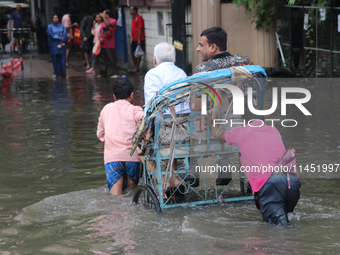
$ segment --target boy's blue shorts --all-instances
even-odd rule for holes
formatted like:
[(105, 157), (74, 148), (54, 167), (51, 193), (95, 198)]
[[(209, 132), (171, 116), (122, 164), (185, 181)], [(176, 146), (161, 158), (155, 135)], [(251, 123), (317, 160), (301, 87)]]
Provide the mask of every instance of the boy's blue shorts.
[[(126, 162), (116, 161), (114, 162), (110, 162), (106, 164), (105, 163), (105, 168), (107, 180), (108, 187), (109, 191), (110, 191), (112, 187), (121, 177), (124, 173), (125, 170), (126, 172), (127, 178), (133, 180), (137, 185), (139, 181), (140, 171), (140, 163), (138, 162)], [(125, 168), (124, 165), (124, 164), (121, 163), (125, 163)]]

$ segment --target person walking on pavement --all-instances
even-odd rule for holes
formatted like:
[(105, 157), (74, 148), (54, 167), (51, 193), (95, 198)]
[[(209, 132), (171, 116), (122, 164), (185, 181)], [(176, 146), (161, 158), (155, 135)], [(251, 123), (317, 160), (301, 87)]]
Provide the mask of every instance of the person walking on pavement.
[(130, 6), (130, 13), (132, 17), (132, 22), (131, 31), (132, 37), (131, 50), (131, 54), (134, 66), (133, 69), (128, 70), (128, 72), (135, 73), (139, 71), (140, 62), (142, 57), (140, 57), (136, 58), (134, 54), (136, 49), (139, 44), (144, 52), (145, 52), (145, 38), (144, 25), (144, 21), (142, 17), (138, 14), (138, 8), (134, 6)]
[(96, 10), (93, 6), (89, 11), (89, 14), (83, 18), (80, 28), (81, 34), (82, 44), (80, 47), (84, 53), (86, 65), (86, 70), (88, 70), (92, 67), (90, 65), (91, 61), (93, 44), (93, 36), (91, 32), (92, 31), (93, 23), (94, 18), (96, 14)]
[[(19, 42), (21, 43), (24, 39), (21, 33), (20, 29), (24, 28), (24, 14), (21, 10), (21, 5), (17, 5), (15, 10), (11, 15), (11, 19), (12, 23), (9, 27), (13, 27), (14, 31), (13, 36), (15, 39), (16, 46), (18, 51), (18, 54), (21, 54), (21, 51)], [(19, 41), (21, 40), (22, 40), (21, 42)]]
[(107, 69), (109, 68), (112, 76), (116, 77), (119, 74), (116, 65), (116, 45), (115, 40), (116, 20), (112, 18), (112, 14), (109, 10), (105, 10), (104, 12), (99, 15), (103, 18), (103, 23), (102, 23), (100, 31), (101, 51), (99, 55), (99, 61), (100, 73), (97, 77), (106, 76), (107, 74)]
[(47, 31), (49, 43), (51, 57), (53, 62), (54, 72), (53, 78), (55, 78), (59, 76), (66, 77), (66, 50), (65, 43), (67, 39), (67, 34), (66, 29), (63, 25), (59, 23), (59, 19), (57, 15), (53, 15), (52, 19), (52, 23), (47, 27)]
[(40, 20), (41, 34), (40, 32), (41, 40), (41, 53), (43, 54), (48, 53), (48, 37), (46, 32), (47, 26), (46, 12), (45, 10), (41, 10)]
[[(93, 22), (92, 35), (94, 36), (93, 43), (94, 44), (98, 42), (99, 41), (99, 37), (101, 26), (101, 25), (103, 21), (102, 16), (101, 18), (100, 14), (97, 14), (96, 17), (95, 21)], [(95, 69), (96, 60), (97, 56), (94, 56), (92, 53), (92, 59), (91, 68), (85, 72), (88, 74), (94, 74), (95, 72), (94, 67)]]
[(79, 24), (75, 22), (75, 23), (72, 24), (71, 19), (76, 13), (76, 9), (72, 7), (69, 9), (69, 13), (64, 15), (62, 19), (62, 23), (66, 29), (67, 33), (66, 48), (66, 67), (72, 67), (69, 63), (69, 57), (70, 51), (72, 47), (73, 41), (73, 28), (79, 28)]

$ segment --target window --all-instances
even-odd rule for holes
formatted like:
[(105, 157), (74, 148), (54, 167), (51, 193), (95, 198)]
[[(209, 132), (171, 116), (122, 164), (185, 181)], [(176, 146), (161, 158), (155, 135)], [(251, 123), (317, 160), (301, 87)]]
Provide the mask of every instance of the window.
[(163, 12), (157, 12), (157, 17), (158, 31), (158, 35), (164, 35), (164, 23)]

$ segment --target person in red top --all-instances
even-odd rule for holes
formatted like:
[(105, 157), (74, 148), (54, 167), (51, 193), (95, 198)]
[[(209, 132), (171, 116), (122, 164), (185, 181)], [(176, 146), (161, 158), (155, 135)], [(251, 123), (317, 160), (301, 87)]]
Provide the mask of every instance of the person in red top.
[(131, 31), (132, 37), (131, 50), (131, 54), (134, 66), (133, 69), (128, 70), (128, 72), (132, 72), (134, 73), (139, 71), (139, 66), (141, 61), (141, 57), (135, 58), (134, 53), (137, 47), (137, 45), (140, 45), (143, 51), (145, 52), (145, 40), (144, 25), (144, 21), (142, 17), (138, 14), (138, 8), (134, 6), (130, 6), (130, 14), (132, 17), (132, 22)]
[(100, 15), (103, 20), (100, 30), (100, 34), (99, 36), (101, 43), (101, 51), (99, 55), (99, 60), (100, 74), (96, 77), (106, 76), (108, 67), (112, 75), (116, 77), (119, 73), (116, 64), (116, 50), (115, 33), (117, 25), (116, 19), (112, 19), (113, 15), (109, 10), (105, 10), (102, 14), (101, 12)]

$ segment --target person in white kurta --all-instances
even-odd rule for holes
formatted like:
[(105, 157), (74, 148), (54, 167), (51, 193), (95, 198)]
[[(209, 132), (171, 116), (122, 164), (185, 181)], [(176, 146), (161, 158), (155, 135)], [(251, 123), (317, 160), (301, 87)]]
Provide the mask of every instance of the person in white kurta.
[[(154, 68), (150, 69), (145, 76), (144, 87), (145, 109), (145, 113), (149, 107), (148, 103), (157, 92), (166, 85), (174, 81), (187, 77), (186, 73), (181, 69), (175, 65), (175, 50), (174, 46), (165, 42), (163, 42), (156, 45), (154, 49), (154, 53), (153, 62)], [(183, 103), (175, 107), (176, 114), (183, 113), (190, 113), (190, 103)], [(167, 188), (174, 186), (179, 186), (181, 183), (180, 179), (174, 174), (170, 182), (172, 183), (168, 183)], [(153, 161), (152, 164), (153, 165), (147, 164), (148, 169), (152, 171), (156, 170), (155, 169), (155, 165)], [(174, 160), (173, 165), (173, 170), (177, 170), (177, 160)], [(162, 181), (164, 184), (164, 180), (164, 176), (162, 176)], [(167, 114), (168, 110), (164, 113)]]
[[(175, 65), (175, 50), (174, 46), (165, 42), (163, 42), (156, 45), (154, 49), (154, 55), (153, 60), (154, 68), (151, 69), (146, 73), (144, 81), (144, 95), (146, 107), (145, 108), (145, 113), (148, 108), (148, 104), (149, 102), (155, 94), (157, 92), (166, 85), (174, 81), (187, 77), (186, 73), (181, 69)], [(189, 103), (184, 103), (175, 107), (176, 113), (190, 113), (190, 107)]]

